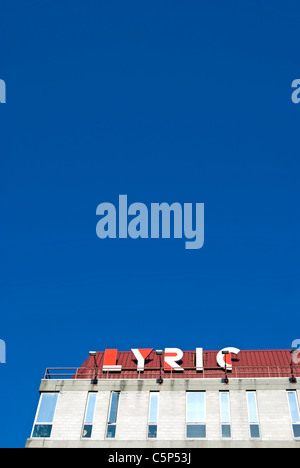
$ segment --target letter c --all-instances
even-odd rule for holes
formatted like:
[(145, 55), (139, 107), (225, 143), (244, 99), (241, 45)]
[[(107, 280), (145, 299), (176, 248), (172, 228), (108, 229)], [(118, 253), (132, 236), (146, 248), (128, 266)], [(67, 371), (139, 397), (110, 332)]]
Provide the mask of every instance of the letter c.
[[(231, 353), (236, 355), (241, 351), (237, 348), (231, 347), (226, 347), (219, 351), (219, 352), (217, 355), (217, 362), (220, 367), (225, 368), (225, 361), (226, 355), (222, 354), (223, 351), (227, 351), (230, 353), (229, 356), (230, 356)], [(228, 363), (226, 359), (226, 369), (228, 370), (232, 370), (231, 356)]]

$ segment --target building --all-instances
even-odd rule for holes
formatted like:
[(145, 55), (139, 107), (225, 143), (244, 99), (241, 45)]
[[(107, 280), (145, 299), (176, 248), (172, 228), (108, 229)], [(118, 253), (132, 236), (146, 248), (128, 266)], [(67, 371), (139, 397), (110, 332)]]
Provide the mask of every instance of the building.
[(40, 398), (31, 435), (26, 444), (27, 447), (167, 448), (222, 447), (300, 447), (300, 367), (296, 353), (289, 350), (263, 350), (241, 351), (235, 348), (226, 348), (220, 351), (203, 351), (202, 347), (194, 351), (183, 352), (175, 348), (162, 351), (147, 349), (134, 349), (128, 352), (109, 350), (102, 352), (92, 352), (81, 367), (73, 369), (47, 369), (40, 386)]

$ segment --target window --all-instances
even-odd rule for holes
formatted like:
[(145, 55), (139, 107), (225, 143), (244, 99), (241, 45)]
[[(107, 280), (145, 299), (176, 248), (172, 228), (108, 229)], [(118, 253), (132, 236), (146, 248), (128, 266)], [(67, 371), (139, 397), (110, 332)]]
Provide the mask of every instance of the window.
[(157, 392), (150, 392), (149, 416), (148, 427), (148, 438), (157, 438), (157, 430), (158, 410), (158, 399), (159, 393)]
[(289, 391), (287, 392), (288, 398), (290, 411), (292, 423), (294, 437), (296, 438), (300, 438), (300, 421), (299, 406), (296, 391)]
[(92, 433), (94, 415), (96, 400), (97, 393), (91, 391), (88, 395), (88, 400), (86, 410), (84, 425), (82, 433), (82, 438), (90, 438)]
[(226, 439), (231, 438), (230, 414), (229, 393), (230, 392), (222, 392), (224, 391), (220, 392), (220, 406), (221, 420), (221, 424), (222, 438)]
[(257, 405), (256, 396), (256, 392), (254, 391), (247, 391), (248, 414), (249, 419), (250, 431), (250, 437), (251, 439), (255, 439), (260, 438), (260, 432), (258, 416)]
[(119, 392), (112, 392), (111, 394), (111, 398), (110, 405), (108, 422), (107, 427), (107, 432), (106, 437), (109, 438), (115, 438), (117, 417), (119, 398)]
[(186, 431), (187, 438), (206, 438), (206, 419), (205, 396), (205, 392), (187, 392), (187, 433)]
[(34, 425), (32, 437), (37, 438), (49, 438), (51, 434), (52, 429), (52, 425), (58, 397), (58, 393), (43, 393), (40, 398), (40, 400), (36, 418)]

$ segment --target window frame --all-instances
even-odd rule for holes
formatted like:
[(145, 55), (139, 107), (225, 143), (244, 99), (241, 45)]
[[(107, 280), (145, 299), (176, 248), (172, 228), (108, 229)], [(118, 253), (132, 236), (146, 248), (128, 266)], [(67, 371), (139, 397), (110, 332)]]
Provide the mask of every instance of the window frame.
[[(85, 411), (83, 424), (81, 432), (81, 439), (83, 440), (87, 439), (91, 439), (92, 435), (93, 428), (94, 422), (95, 412), (97, 401), (98, 392), (94, 391), (90, 391), (92, 392), (88, 392)], [(93, 413), (92, 422), (87, 422), (86, 420), (88, 412), (90, 400), (91, 395), (95, 395), (95, 399)], [(85, 426), (91, 426), (91, 435), (88, 437), (83, 436), (83, 433)]]
[[(221, 430), (221, 439), (224, 440), (231, 440), (232, 438), (231, 418), (231, 414), (230, 397), (230, 392), (228, 391), (220, 390), (219, 393), (220, 412)], [(222, 417), (222, 396), (223, 394), (227, 395), (228, 401), (228, 410), (229, 418), (228, 416), (229, 422), (223, 422)], [(230, 429), (230, 437), (224, 437), (223, 434), (223, 426), (228, 426)]]
[[(185, 435), (185, 439), (188, 440), (207, 440), (207, 404), (206, 391), (204, 390), (197, 390), (193, 391), (186, 391), (186, 414)], [(204, 421), (190, 422), (188, 420), (188, 397), (190, 394), (194, 394), (196, 393), (203, 394), (204, 396)], [(204, 426), (205, 430), (205, 437), (188, 437), (187, 432), (188, 426)]]
[[(158, 424), (159, 404), (159, 399), (160, 401), (159, 394), (161, 392), (157, 391), (150, 391), (149, 394), (149, 400), (148, 415), (147, 434), (147, 440), (156, 440), (158, 437)], [(150, 422), (151, 406), (151, 399), (152, 395), (157, 395), (157, 406), (156, 423)], [(149, 427), (152, 426), (156, 426), (156, 437), (149, 437)]]
[[(258, 409), (258, 403), (257, 394), (256, 390), (246, 390), (246, 394), (247, 408), (248, 416), (249, 434), (250, 440), (260, 440), (261, 438), (261, 431), (259, 414)], [(248, 396), (250, 394), (254, 394), (255, 396), (255, 407), (257, 419), (257, 422), (251, 422), (250, 415), (250, 408)], [(259, 437), (253, 437), (251, 434), (251, 426), (258, 426), (259, 433)]]
[[(106, 428), (105, 439), (112, 440), (110, 439), (114, 440), (116, 438), (117, 424), (119, 411), (120, 403), (120, 395), (121, 393), (122, 392), (113, 390), (110, 393), (109, 409), (108, 411)], [(112, 402), (113, 394), (117, 394), (118, 395), (117, 406), (116, 414), (114, 423), (110, 423), (109, 421), (110, 417)], [(108, 427), (113, 427), (114, 425), (115, 429), (114, 437), (108, 437)]]
[[(295, 390), (290, 389), (286, 391), (288, 404), (290, 417), (292, 434), (293, 439), (298, 441), (299, 439), (300, 441), (300, 434), (297, 438), (294, 434), (294, 426), (299, 426), (300, 428), (300, 412), (299, 399), (298, 394), (296, 390)], [(292, 412), (291, 411), (291, 407), (290, 403), (289, 396), (290, 393), (295, 395), (295, 399), (298, 413), (299, 418), (299, 422), (293, 422)]]
[[(49, 439), (51, 436), (53, 426), (53, 422), (55, 418), (57, 407), (58, 402), (59, 392), (41, 392), (40, 395), (37, 409), (31, 433), (31, 438), (34, 439)], [(55, 408), (53, 414), (52, 421), (50, 422), (45, 422), (41, 421), (37, 422), (37, 421), (42, 403), (42, 401), (45, 395), (51, 395), (57, 395), (56, 399)], [(41, 437), (34, 436), (34, 432), (35, 428), (36, 425), (47, 426), (51, 426), (50, 432), (49, 436)]]

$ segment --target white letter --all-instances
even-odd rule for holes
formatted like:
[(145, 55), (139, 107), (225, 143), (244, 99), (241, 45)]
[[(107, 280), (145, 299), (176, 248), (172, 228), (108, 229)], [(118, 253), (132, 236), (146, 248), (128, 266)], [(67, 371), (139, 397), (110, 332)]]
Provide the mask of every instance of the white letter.
[(160, 224), (160, 211), (162, 214), (162, 238), (170, 238), (170, 222), (171, 210), (174, 214), (174, 238), (182, 238), (182, 206), (178, 203), (174, 203), (170, 206), (169, 204), (165, 203), (151, 203), (151, 238), (159, 238)]
[[(102, 203), (97, 207), (96, 214), (99, 215), (104, 215), (107, 211), (107, 215), (102, 218), (97, 224), (96, 231), (98, 237), (102, 239), (107, 237), (112, 238), (116, 238), (116, 211), (114, 205), (110, 203)], [(107, 225), (107, 229), (104, 229), (106, 225)]]
[(297, 348), (292, 353), (292, 360), (294, 364), (299, 364), (300, 362), (300, 358), (299, 354), (300, 350), (299, 348), (300, 344), (300, 340), (299, 339), (292, 341), (292, 348)]
[(177, 348), (166, 348), (165, 351), (164, 355), (165, 365), (165, 370), (170, 370), (183, 371), (184, 369), (177, 364), (177, 361), (181, 360), (183, 356), (183, 351)]
[(0, 103), (6, 103), (6, 85), (4, 80), (0, 79)]
[(151, 352), (154, 349), (134, 349), (130, 350), (132, 351), (134, 355), (137, 360), (137, 370), (140, 371), (144, 371), (145, 360)]
[(193, 230), (192, 209), (192, 203), (184, 203), (184, 230), (185, 236), (189, 239), (195, 238), (194, 242), (185, 242), (185, 249), (199, 249), (203, 246), (204, 242), (204, 203), (196, 203), (196, 231)]
[(203, 371), (203, 348), (196, 348), (196, 370), (199, 371)]
[(226, 347), (219, 351), (219, 352), (217, 355), (217, 362), (220, 367), (225, 368), (225, 358), (226, 360), (226, 369), (228, 370), (232, 370), (231, 355), (229, 354), (227, 355), (222, 353), (223, 351), (227, 351), (230, 353), (236, 354), (237, 355), (240, 351), (239, 349), (232, 347)]
[(104, 354), (104, 358), (102, 370), (104, 371), (113, 372), (121, 372), (122, 368), (122, 366), (120, 365), (116, 365), (117, 359), (117, 349), (106, 349)]
[(119, 198), (119, 238), (127, 238), (127, 195), (120, 195)]
[(296, 79), (298, 80), (294, 80), (292, 84), (292, 88), (297, 88), (292, 94), (292, 99), (293, 103), (298, 104), (300, 101), (300, 96), (299, 98), (300, 92), (300, 79)]
[(1, 340), (0, 341), (0, 363), (1, 363), (5, 364), (6, 362), (6, 346), (5, 341)]
[[(142, 203), (134, 203), (129, 206), (128, 213), (130, 215), (136, 215), (138, 210), (140, 214), (130, 221), (128, 228), (128, 232), (130, 237), (134, 239), (140, 238), (148, 238), (148, 211), (147, 206)], [(138, 231), (137, 228), (138, 224), (140, 226)]]

